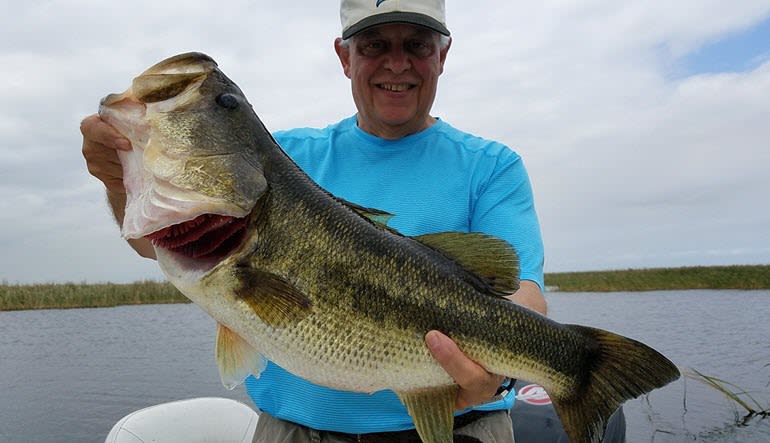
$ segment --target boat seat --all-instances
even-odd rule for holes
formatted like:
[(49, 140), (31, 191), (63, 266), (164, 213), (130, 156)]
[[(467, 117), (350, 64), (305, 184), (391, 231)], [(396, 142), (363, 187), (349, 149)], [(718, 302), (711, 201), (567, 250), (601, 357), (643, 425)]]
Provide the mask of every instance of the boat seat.
[(258, 420), (258, 414), (248, 406), (238, 401), (222, 398), (194, 398), (151, 406), (128, 414), (115, 424), (106, 439), (104, 443), (146, 443), (150, 442), (163, 443), (194, 443), (212, 442), (243, 443), (252, 441)]

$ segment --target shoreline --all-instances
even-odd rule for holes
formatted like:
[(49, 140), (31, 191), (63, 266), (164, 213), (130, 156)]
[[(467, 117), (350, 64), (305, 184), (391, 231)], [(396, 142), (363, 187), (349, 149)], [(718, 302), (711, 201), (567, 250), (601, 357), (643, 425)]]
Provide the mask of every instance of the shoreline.
[[(665, 268), (654, 268), (596, 271), (551, 273), (545, 275), (546, 292), (628, 292), (706, 289), (765, 290), (770, 289), (770, 265), (733, 265), (729, 266), (708, 266)], [(169, 283), (154, 281), (140, 281), (126, 284), (104, 283), (82, 283), (0, 284), (0, 311), (108, 307), (141, 304), (191, 303), (188, 299)]]
[(770, 289), (770, 265), (729, 265), (725, 266), (706, 266), (663, 268), (648, 268), (620, 270), (550, 273), (545, 275), (546, 288), (554, 288), (559, 292), (628, 292), (706, 289), (723, 290), (729, 289), (742, 290), (755, 290)]

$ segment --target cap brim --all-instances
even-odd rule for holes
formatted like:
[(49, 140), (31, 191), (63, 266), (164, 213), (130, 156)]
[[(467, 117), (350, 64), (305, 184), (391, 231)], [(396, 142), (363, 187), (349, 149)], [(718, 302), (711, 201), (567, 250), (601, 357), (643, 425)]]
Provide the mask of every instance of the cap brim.
[(343, 31), (342, 38), (346, 39), (370, 27), (383, 24), (392, 23), (408, 23), (423, 26), (434, 30), (446, 36), (450, 35), (449, 30), (441, 23), (433, 18), (423, 14), (397, 11), (398, 12), (391, 12), (374, 15), (363, 19)]

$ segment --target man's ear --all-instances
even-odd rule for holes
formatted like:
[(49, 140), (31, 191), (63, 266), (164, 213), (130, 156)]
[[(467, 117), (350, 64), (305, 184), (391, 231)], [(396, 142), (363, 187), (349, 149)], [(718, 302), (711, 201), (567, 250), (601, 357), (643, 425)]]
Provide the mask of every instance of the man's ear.
[(350, 48), (342, 44), (342, 38), (337, 37), (334, 42), (334, 47), (343, 68), (344, 74), (349, 78), (351, 77), (350, 72)]
[(441, 73), (443, 73), (444, 65), (448, 52), (451, 46), (452, 40), (450, 36), (447, 46), (440, 50), (440, 57)]

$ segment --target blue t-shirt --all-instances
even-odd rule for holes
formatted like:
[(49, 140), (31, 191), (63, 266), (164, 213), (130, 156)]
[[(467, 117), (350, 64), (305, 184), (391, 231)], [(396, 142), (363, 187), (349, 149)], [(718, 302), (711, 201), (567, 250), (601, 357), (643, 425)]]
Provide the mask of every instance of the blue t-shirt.
[[(520, 259), (521, 279), (534, 281), (543, 289), (543, 247), (529, 179), (520, 157), (505, 145), (480, 138), (458, 130), (441, 120), (421, 132), (396, 140), (384, 140), (360, 130), (354, 116), (322, 129), (301, 128), (275, 133), (274, 137), (292, 159), (321, 186), (336, 196), (357, 204), (386, 211), (395, 216), (387, 224), (408, 236), (447, 231), (482, 232), (507, 240), (517, 250)], [(259, 409), (275, 417), (304, 425), (315, 429), (351, 433), (385, 432), (414, 428), (411, 418), (395, 394), (389, 390), (368, 394), (339, 391), (310, 383), (269, 362), (259, 379), (252, 376), (246, 379), (247, 391)], [(514, 400), (512, 392), (505, 399), (479, 406), (474, 409), (493, 410), (510, 408)]]

